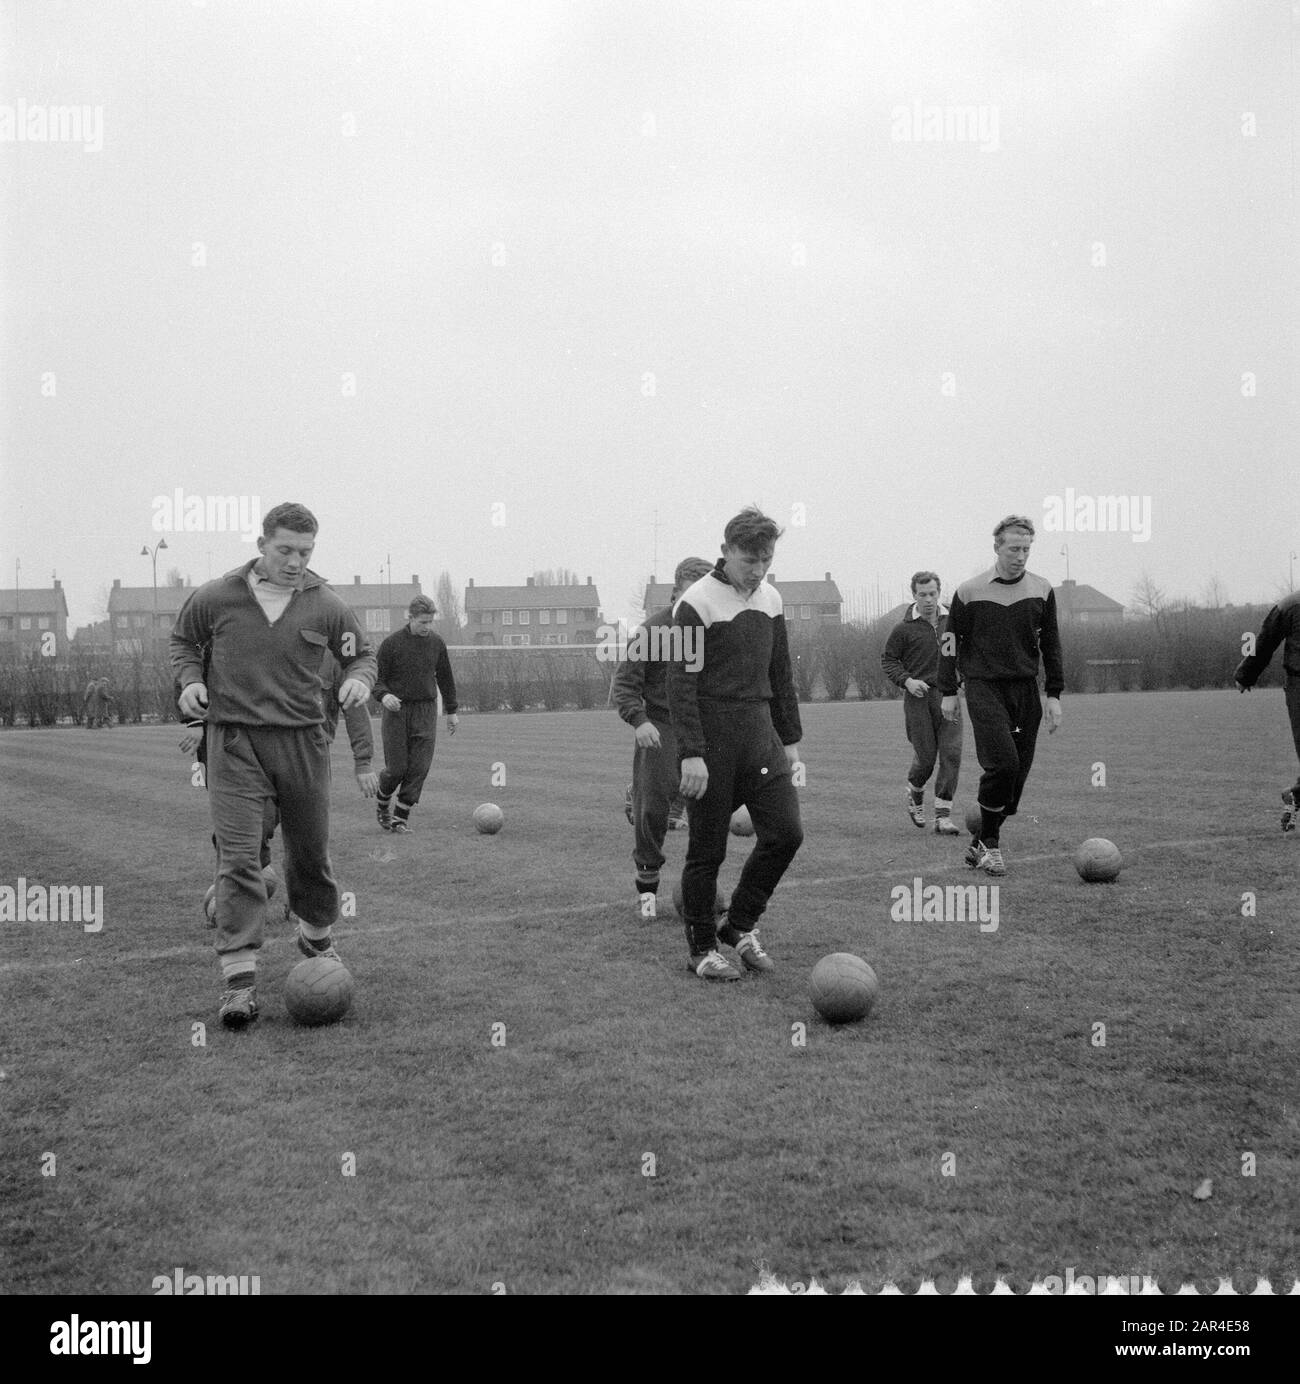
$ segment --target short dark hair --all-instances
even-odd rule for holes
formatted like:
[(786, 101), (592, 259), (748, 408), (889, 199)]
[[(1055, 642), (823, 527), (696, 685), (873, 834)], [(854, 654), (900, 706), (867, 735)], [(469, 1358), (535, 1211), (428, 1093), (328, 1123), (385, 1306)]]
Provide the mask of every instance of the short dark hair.
[(753, 553), (766, 546), (774, 545), (784, 532), (773, 519), (766, 515), (755, 505), (749, 505), (730, 520), (724, 531), (724, 541), (726, 545), (737, 548), (744, 552)]
[(937, 573), (930, 571), (918, 571), (911, 577), (911, 592), (915, 594), (917, 587), (922, 584), (932, 581), (936, 583), (937, 587), (941, 590), (941, 581)]
[(697, 580), (709, 574), (713, 569), (713, 564), (706, 559), (699, 557), (688, 557), (680, 562), (675, 569), (674, 576), (673, 589), (683, 591)]
[(291, 501), (276, 506), (267, 512), (262, 523), (262, 532), (264, 537), (271, 538), (278, 529), (285, 529), (293, 532), (317, 534), (319, 526), (314, 515), (303, 505)]
[(424, 614), (437, 614), (434, 601), (426, 595), (418, 594), (410, 600), (407, 610), (408, 617), (414, 618)]

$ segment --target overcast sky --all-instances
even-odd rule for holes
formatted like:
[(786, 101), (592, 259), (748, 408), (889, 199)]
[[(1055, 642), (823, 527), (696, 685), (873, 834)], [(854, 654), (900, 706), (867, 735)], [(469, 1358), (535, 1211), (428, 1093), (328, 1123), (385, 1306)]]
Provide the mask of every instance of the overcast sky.
[[(1297, 380), (1296, 17), (1291, 3), (1190, 0), (709, 3), (498, 3), (7, 0), (0, 91), (0, 215), (4, 216), (0, 587), (64, 581), (74, 625), (92, 618), (101, 587), (150, 584), (142, 544), (168, 539), (160, 562), (202, 582), (254, 553), (238, 535), (155, 530), (157, 497), (226, 495), (306, 502), (322, 523), (313, 567), (332, 581), (406, 579), (520, 583), (536, 568), (566, 566), (597, 581), (607, 617), (629, 613), (637, 584), (689, 554), (715, 556), (726, 518), (754, 500), (787, 526), (773, 569), (779, 578), (835, 577), (847, 594), (881, 584), (892, 604), (916, 567), (936, 567), (948, 588), (989, 564), (993, 522), (1014, 510), (1041, 522), (1031, 567), (1056, 582), (1069, 573), (1126, 603), (1143, 570), (1171, 594), (1199, 595), (1213, 575), (1232, 601), (1276, 599), (1300, 541)], [(1050, 502), (1068, 493), (1149, 498), (1149, 539), (1136, 532), (1043, 532)], [(79, 129), (49, 107), (85, 107)]]

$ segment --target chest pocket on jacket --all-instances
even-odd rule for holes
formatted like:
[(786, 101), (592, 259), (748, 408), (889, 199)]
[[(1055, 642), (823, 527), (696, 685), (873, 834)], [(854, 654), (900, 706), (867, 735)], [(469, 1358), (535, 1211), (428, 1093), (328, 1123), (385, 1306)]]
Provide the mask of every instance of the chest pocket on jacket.
[(303, 651), (303, 660), (307, 667), (318, 671), (323, 659), (324, 654), (328, 646), (328, 636), (320, 631), (304, 628), (299, 632), (307, 647)]
[(315, 647), (322, 649), (328, 647), (328, 636), (318, 631), (304, 628), (300, 630), (300, 633), (305, 640)]

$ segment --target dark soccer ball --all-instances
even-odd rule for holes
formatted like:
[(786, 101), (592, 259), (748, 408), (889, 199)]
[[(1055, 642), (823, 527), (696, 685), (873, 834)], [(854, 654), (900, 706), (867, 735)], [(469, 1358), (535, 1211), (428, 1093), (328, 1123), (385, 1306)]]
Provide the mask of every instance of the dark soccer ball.
[[(680, 878), (673, 886), (672, 896), (674, 908), (679, 918), (685, 919), (683, 890)], [(716, 891), (714, 910), (715, 916), (719, 917), (726, 913), (729, 905), (727, 900), (720, 889)]]
[(1091, 838), (1081, 843), (1074, 856), (1074, 864), (1081, 878), (1088, 882), (1110, 882), (1117, 878), (1123, 863), (1121, 853), (1112, 842), (1103, 838)]
[(755, 830), (748, 808), (742, 805), (733, 813), (730, 824), (730, 833), (743, 837), (754, 836)]
[(291, 1018), (300, 1025), (315, 1026), (330, 1024), (342, 1018), (351, 1006), (354, 987), (352, 976), (340, 960), (329, 957), (312, 957), (299, 962), (290, 972), (285, 984), (284, 993), (285, 1004)]
[(972, 804), (965, 809), (964, 818), (967, 830), (971, 835), (979, 837), (982, 827), (982, 812), (977, 804)]
[(814, 967), (811, 975), (810, 994), (814, 1006), (822, 1017), (833, 1024), (857, 1021), (867, 1016), (878, 993), (879, 984), (874, 970), (859, 957), (848, 953), (833, 953), (822, 958)]

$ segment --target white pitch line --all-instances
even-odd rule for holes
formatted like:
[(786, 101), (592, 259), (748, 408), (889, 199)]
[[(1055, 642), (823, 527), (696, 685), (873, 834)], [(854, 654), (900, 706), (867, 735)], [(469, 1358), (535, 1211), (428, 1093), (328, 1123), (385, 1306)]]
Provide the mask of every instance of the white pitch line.
[[(477, 926), (512, 923), (528, 919), (608, 913), (617, 904), (601, 903), (543, 909), (535, 908), (493, 915), (475, 915), (464, 920)], [(900, 870), (929, 868), (933, 874), (935, 866), (924, 867), (919, 863), (914, 866), (903, 865), (893, 869), (850, 874), (783, 880), (780, 889), (788, 891), (859, 882), (865, 879), (897, 879)], [(211, 956), (211, 945), (190, 944), (161, 950), (124, 953), (104, 958), (93, 958), (114, 965), (163, 960), (181, 956)], [(1224, 836), (1145, 843), (1131, 852), (1134, 856), (1143, 851), (1258, 841), (1258, 835), (1245, 836)], [(0, 974), (68, 969), (85, 964), (89, 957), (43, 962), (12, 962), (0, 964)], [(409, 924), (376, 924), (353, 932), (339, 931), (339, 943), (407, 931)], [(1068, 858), (1069, 851), (1013, 858), (1010, 865), (1035, 864)], [(265, 949), (271, 951), (279, 941), (292, 942), (291, 936), (268, 938)], [(452, 926), (453, 919), (425, 921), (424, 926)], [(939, 870), (957, 869), (959, 862), (937, 866)], [(654, 921), (671, 920), (674, 916), (666, 912)]]

